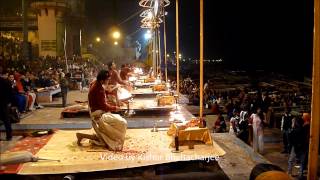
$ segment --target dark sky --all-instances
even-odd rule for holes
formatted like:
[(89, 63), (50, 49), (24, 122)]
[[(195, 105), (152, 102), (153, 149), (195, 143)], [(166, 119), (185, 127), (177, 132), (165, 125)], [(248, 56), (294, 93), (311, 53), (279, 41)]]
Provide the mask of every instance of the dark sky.
[[(205, 59), (218, 59), (222, 58), (231, 68), (262, 69), (268, 69), (293, 73), (311, 73), (312, 53), (313, 13), (313, 0), (247, 0), (243, 1), (235, 0), (205, 0)], [(143, 43), (143, 35), (146, 30), (139, 30), (141, 17), (137, 16), (126, 22), (122, 23), (127, 18), (141, 9), (138, 4), (138, 0), (86, 0), (86, 15), (88, 19), (88, 34), (91, 40), (96, 36), (107, 35), (110, 27), (121, 24), (119, 27), (124, 35), (128, 35), (133, 33), (133, 40), (138, 40)], [(195, 59), (199, 58), (199, 0), (180, 0), (180, 49), (184, 57)], [(167, 30), (168, 52), (175, 52), (175, 0), (171, 0), (171, 4), (167, 9), (168, 13), (167, 20)], [(12, 7), (16, 1), (20, 3), (20, 0), (10, 1), (0, 0), (1, 7)]]
[[(248, 0), (244, 1), (234, 0), (205, 0), (205, 59), (218, 59), (222, 58), (231, 67), (269, 69), (283, 71), (288, 71), (292, 73), (301, 72), (307, 73), (311, 71), (312, 55), (313, 0), (296, 1), (288, 0)], [(110, 25), (119, 23), (139, 10), (138, 1), (134, 0), (87, 0), (87, 13), (91, 32), (103, 32), (103, 29)], [(193, 0), (180, 0), (180, 35), (181, 51), (184, 57), (190, 57), (196, 60), (199, 56), (199, 1)], [(175, 51), (175, 0), (172, 0), (171, 4), (168, 8), (167, 26), (168, 38), (168, 51)], [(121, 27), (127, 33), (135, 32), (138, 28), (140, 19), (138, 16), (125, 23)], [(142, 42), (143, 29), (134, 36)]]
[(135, 31), (139, 29), (140, 21), (139, 16), (136, 16), (130, 20), (129, 20), (124, 23), (121, 23), (129, 17), (134, 14), (141, 9), (138, 4), (138, 1), (134, 0), (86, 0), (86, 13), (88, 20), (88, 24), (89, 36), (94, 36), (98, 35), (100, 36), (107, 35), (110, 28), (117, 25), (124, 35), (128, 35)]

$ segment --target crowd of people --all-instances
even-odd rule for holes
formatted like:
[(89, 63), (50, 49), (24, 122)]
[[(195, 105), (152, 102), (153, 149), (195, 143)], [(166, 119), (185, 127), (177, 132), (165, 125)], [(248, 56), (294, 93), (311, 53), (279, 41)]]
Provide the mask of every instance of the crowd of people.
[[(288, 173), (292, 175), (292, 167), (297, 161), (300, 165), (299, 176), (303, 176), (303, 173), (306, 168), (309, 138), (310, 109), (306, 108), (301, 108), (292, 113), (292, 107), (301, 107), (310, 106), (310, 94), (299, 92), (288, 93), (279, 91), (275, 93), (266, 88), (250, 88), (228, 89), (225, 91), (214, 89), (213, 82), (208, 81), (204, 86), (204, 106), (211, 109), (211, 114), (216, 114), (217, 118), (213, 126), (213, 130), (218, 133), (227, 132), (236, 136), (246, 143), (252, 146), (255, 151), (264, 154), (264, 128), (280, 127), (283, 134), (283, 139), (284, 149), (282, 153), (286, 153), (289, 157), (288, 166)], [(198, 84), (191, 79), (187, 78), (180, 82), (180, 88), (182, 93), (188, 96), (190, 104), (199, 105), (200, 93)], [(276, 113), (281, 114), (280, 121), (276, 117)]]
[(0, 78), (3, 84), (1, 86), (1, 93), (6, 99), (5, 101), (1, 101), (1, 109), (6, 111), (1, 112), (1, 120), (3, 120), (7, 131), (7, 140), (11, 140), (11, 123), (19, 122), (21, 116), (37, 109), (44, 108), (37, 100), (38, 93), (44, 90), (48, 91), (61, 88), (62, 104), (63, 108), (67, 106), (67, 93), (70, 88), (84, 90), (91, 80), (90, 77), (95, 76), (96, 72), (93, 68), (87, 68), (81, 69), (81, 67), (75, 65), (67, 72), (60, 68), (57, 69), (53, 68), (49, 68), (38, 72), (30, 69), (25, 70), (21, 67), (16, 69), (14, 68), (4, 68), (0, 65)]
[(27, 111), (31, 111), (37, 108), (38, 108), (42, 107), (36, 102), (35, 85), (35, 76), (30, 72), (20, 72), (20, 73), (16, 71), (3, 71), (1, 70), (0, 74), (2, 79), (8, 82), (10, 86), (12, 95), (11, 98), (12, 105), (17, 107), (20, 113), (23, 113)]
[[(6, 126), (11, 132), (11, 126), (7, 125), (16, 122), (7, 116), (12, 114), (12, 109), (16, 109), (17, 118), (22, 114), (35, 110), (39, 108), (44, 108), (37, 101), (37, 92), (44, 89), (49, 90), (61, 88), (62, 106), (67, 107), (67, 96), (69, 89), (79, 89), (81, 92), (88, 91), (89, 86), (96, 78), (98, 69), (91, 67), (87, 68), (82, 64), (73, 63), (68, 70), (68, 72), (60, 68), (49, 68), (38, 72), (26, 70), (27, 71), (10, 68), (5, 69), (0, 65), (0, 77), (2, 82), (7, 86), (9, 90), (2, 88), (3, 92), (1, 94), (8, 98), (8, 102), (2, 105), (7, 107), (6, 116), (0, 119), (6, 119)], [(128, 74), (132, 71), (132, 67), (124, 64), (119, 72), (116, 68), (116, 66), (114, 62), (108, 64), (109, 74), (111, 78), (108, 90), (106, 95), (109, 97), (110, 101), (117, 102), (113, 104), (114, 108), (118, 110), (120, 105), (115, 94), (118, 87), (116, 84), (128, 85)], [(11, 133), (7, 133), (7, 139), (11, 139)]]

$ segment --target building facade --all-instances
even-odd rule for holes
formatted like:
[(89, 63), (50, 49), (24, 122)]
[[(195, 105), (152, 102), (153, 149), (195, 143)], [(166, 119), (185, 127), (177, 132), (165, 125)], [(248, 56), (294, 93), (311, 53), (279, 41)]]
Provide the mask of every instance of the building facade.
[[(85, 0), (24, 0), (27, 2), (28, 20), (28, 41), (31, 46), (32, 56), (54, 56), (52, 57), (68, 55), (68, 57), (76, 55), (81, 55), (85, 48), (85, 28), (85, 24), (86, 20), (85, 15)], [(17, 13), (15, 14), (6, 14), (8, 15), (1, 14), (0, 21), (0, 31), (2, 35), (17, 37), (22, 40), (23, 33), (22, 31), (23, 21), (22, 14)]]

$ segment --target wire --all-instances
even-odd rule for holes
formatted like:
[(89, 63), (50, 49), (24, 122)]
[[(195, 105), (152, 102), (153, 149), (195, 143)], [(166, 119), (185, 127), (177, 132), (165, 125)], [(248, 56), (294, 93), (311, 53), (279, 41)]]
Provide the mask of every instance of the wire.
[(130, 20), (141, 13), (141, 12), (145, 10), (146, 9), (142, 9), (138, 11), (127, 18), (118, 24), (118, 26), (119, 26), (124, 23)]
[(138, 29), (132, 33), (131, 33), (127, 36), (132, 36), (142, 30), (142, 28), (140, 28)]

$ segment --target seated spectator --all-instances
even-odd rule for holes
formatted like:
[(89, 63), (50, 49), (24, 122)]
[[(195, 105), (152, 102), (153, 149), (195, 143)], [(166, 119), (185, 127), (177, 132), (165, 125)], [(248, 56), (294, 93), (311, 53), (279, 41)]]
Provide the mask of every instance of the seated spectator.
[(26, 75), (22, 76), (21, 82), (23, 86), (24, 92), (29, 96), (28, 99), (28, 109), (32, 111), (33, 110), (35, 110), (34, 103), (35, 105), (36, 98), (36, 94), (34, 92), (34, 86), (33, 86), (31, 81), (30, 78), (30, 73), (28, 72), (27, 71)]
[(10, 74), (9, 76), (9, 80), (11, 84), (11, 86), (13, 93), (13, 101), (12, 99), (13, 105), (14, 105), (18, 107), (19, 112), (25, 112), (26, 108), (27, 99), (26, 99), (25, 95), (20, 93), (18, 89), (16, 81), (13, 74)]
[(17, 72), (15, 72), (15, 78), (18, 92), (23, 95), (24, 95), (26, 99), (25, 110), (27, 111), (31, 110), (29, 108), (33, 100), (31, 95), (30, 95), (25, 91), (22, 81), (23, 80), (25, 76), (24, 75)]
[(224, 119), (224, 118), (220, 112), (218, 115), (218, 117), (215, 123), (213, 128), (214, 130), (214, 132), (218, 133), (222, 133), (226, 132), (226, 123)]
[(36, 85), (39, 87), (46, 87), (45, 84), (45, 75), (44, 71), (40, 71), (42, 72), (39, 72), (38, 78), (36, 82)]
[(219, 112), (219, 106), (217, 102), (218, 101), (215, 101), (211, 108), (211, 112), (214, 114), (218, 114)]

